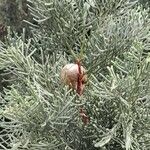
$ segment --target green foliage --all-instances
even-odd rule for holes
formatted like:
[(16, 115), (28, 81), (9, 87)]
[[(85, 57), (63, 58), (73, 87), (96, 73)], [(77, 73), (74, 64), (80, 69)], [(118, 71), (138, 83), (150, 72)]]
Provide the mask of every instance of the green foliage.
[(139, 1), (142, 5), (144, 8), (150, 8), (150, 1), (148, 0), (139, 0)]
[[(144, 10), (140, 5), (136, 5), (136, 2), (117, 0), (118, 1), (111, 0), (107, 1), (90, 0), (86, 1), (82, 0), (54, 0), (35, 0), (34, 2), (30, 1), (29, 10), (36, 24), (27, 21), (24, 21), (30, 25), (32, 36), (26, 39), (26, 33), (25, 29), (20, 37), (15, 34), (8, 33), (5, 43), (0, 44), (0, 68), (7, 77), (7, 81), (9, 85), (1, 94), (0, 127), (2, 131), (0, 131), (0, 146), (2, 149), (47, 150), (129, 150), (147, 150), (150, 148), (149, 144), (150, 138), (150, 121), (149, 117), (150, 101), (150, 56), (149, 52), (150, 36), (150, 22), (148, 10)], [(84, 94), (80, 97), (73, 91), (61, 84), (60, 77), (60, 69), (67, 63), (72, 63), (77, 58), (81, 58), (83, 65), (87, 67), (88, 81)], [(85, 126), (78, 112), (82, 106), (86, 110), (91, 122)]]
[(27, 4), (28, 4), (27, 0), (0, 0), (0, 25), (3, 24), (5, 26), (10, 26), (12, 31), (15, 31), (21, 34), (22, 32), (22, 28), (26, 28), (26, 32), (27, 30), (29, 35), (30, 35), (29, 28), (24, 22), (23, 20), (31, 20), (31, 17), (28, 10)]

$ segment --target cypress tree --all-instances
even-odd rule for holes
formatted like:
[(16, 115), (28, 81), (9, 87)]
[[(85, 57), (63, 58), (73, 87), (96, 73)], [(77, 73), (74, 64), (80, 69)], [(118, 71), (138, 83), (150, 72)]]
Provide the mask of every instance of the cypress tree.
[[(22, 26), (18, 32), (12, 23), (21, 24), (13, 19), (9, 24), (4, 20), (7, 31), (0, 43), (0, 68), (1, 72), (0, 81), (1, 86), (0, 103), (0, 149), (35, 150), (146, 150), (150, 149), (150, 111), (150, 46), (150, 28), (149, 7), (144, 8), (141, 1), (121, 0), (36, 0), (32, 1), (28, 0), (26, 4), (29, 16), (33, 19), (25, 18), (21, 19)], [(62, 83), (60, 74), (63, 67), (67, 64), (77, 63), (80, 69), (79, 61), (86, 70), (87, 82), (79, 85), (80, 79), (78, 76), (77, 87), (73, 89)], [(85, 83), (83, 94), (78, 94), (78, 88)], [(19, 1), (14, 1), (16, 9), (19, 5)], [(2, 84), (4, 81), (6, 85)]]

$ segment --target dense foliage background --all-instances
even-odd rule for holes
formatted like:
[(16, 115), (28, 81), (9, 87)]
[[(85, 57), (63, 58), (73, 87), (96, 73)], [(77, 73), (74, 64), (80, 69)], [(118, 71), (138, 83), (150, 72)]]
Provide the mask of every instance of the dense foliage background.
[[(0, 0), (0, 102), (0, 149), (25, 150), (146, 150), (150, 149), (150, 56), (150, 18), (149, 9), (150, 5), (149, 0), (49, 0)], [(88, 79), (85, 90), (81, 98), (73, 91), (61, 84), (60, 77), (60, 70), (65, 64), (75, 62), (76, 58), (82, 59), (82, 65), (87, 69)], [(78, 111), (81, 105), (87, 112), (87, 114), (90, 118), (90, 124), (84, 125)]]

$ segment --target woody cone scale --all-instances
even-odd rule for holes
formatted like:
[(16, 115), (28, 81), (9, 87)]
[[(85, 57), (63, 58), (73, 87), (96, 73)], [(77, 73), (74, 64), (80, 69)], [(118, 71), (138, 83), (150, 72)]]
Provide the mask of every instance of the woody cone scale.
[(82, 94), (85, 87), (85, 84), (87, 80), (86, 70), (82, 67), (84, 66), (79, 67), (81, 68), (80, 72), (81, 70), (81, 74), (79, 74), (79, 71), (78, 64), (70, 63), (71, 64), (67, 64), (62, 68), (61, 73), (61, 80), (64, 84), (69, 86), (69, 88), (71, 88), (75, 90), (77, 90), (78, 83), (79, 77), (80, 75), (81, 85), (81, 94)]

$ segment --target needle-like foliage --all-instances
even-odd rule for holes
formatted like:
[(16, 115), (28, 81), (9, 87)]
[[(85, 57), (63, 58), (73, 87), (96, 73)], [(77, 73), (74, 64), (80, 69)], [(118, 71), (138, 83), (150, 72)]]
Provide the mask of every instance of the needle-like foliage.
[[(0, 70), (2, 71), (1, 80), (8, 84), (1, 92), (0, 99), (0, 148), (6, 150), (10, 149), (25, 150), (146, 150), (150, 149), (150, 83), (150, 25), (149, 10), (143, 8), (139, 1), (123, 0), (40, 0), (28, 1), (28, 10), (33, 19), (31, 22), (24, 20), (30, 29), (30, 36), (26, 36), (26, 32), (24, 29), (20, 37), (15, 33), (11, 34), (10, 29), (4, 43), (0, 42)], [(78, 96), (76, 92), (61, 84), (60, 75), (61, 68), (66, 64), (74, 62), (77, 58), (81, 59), (82, 65), (86, 67), (88, 76), (88, 81), (84, 92), (82, 96)], [(86, 111), (86, 115), (90, 118), (89, 124), (84, 124), (80, 115), (79, 111), (81, 107)]]

